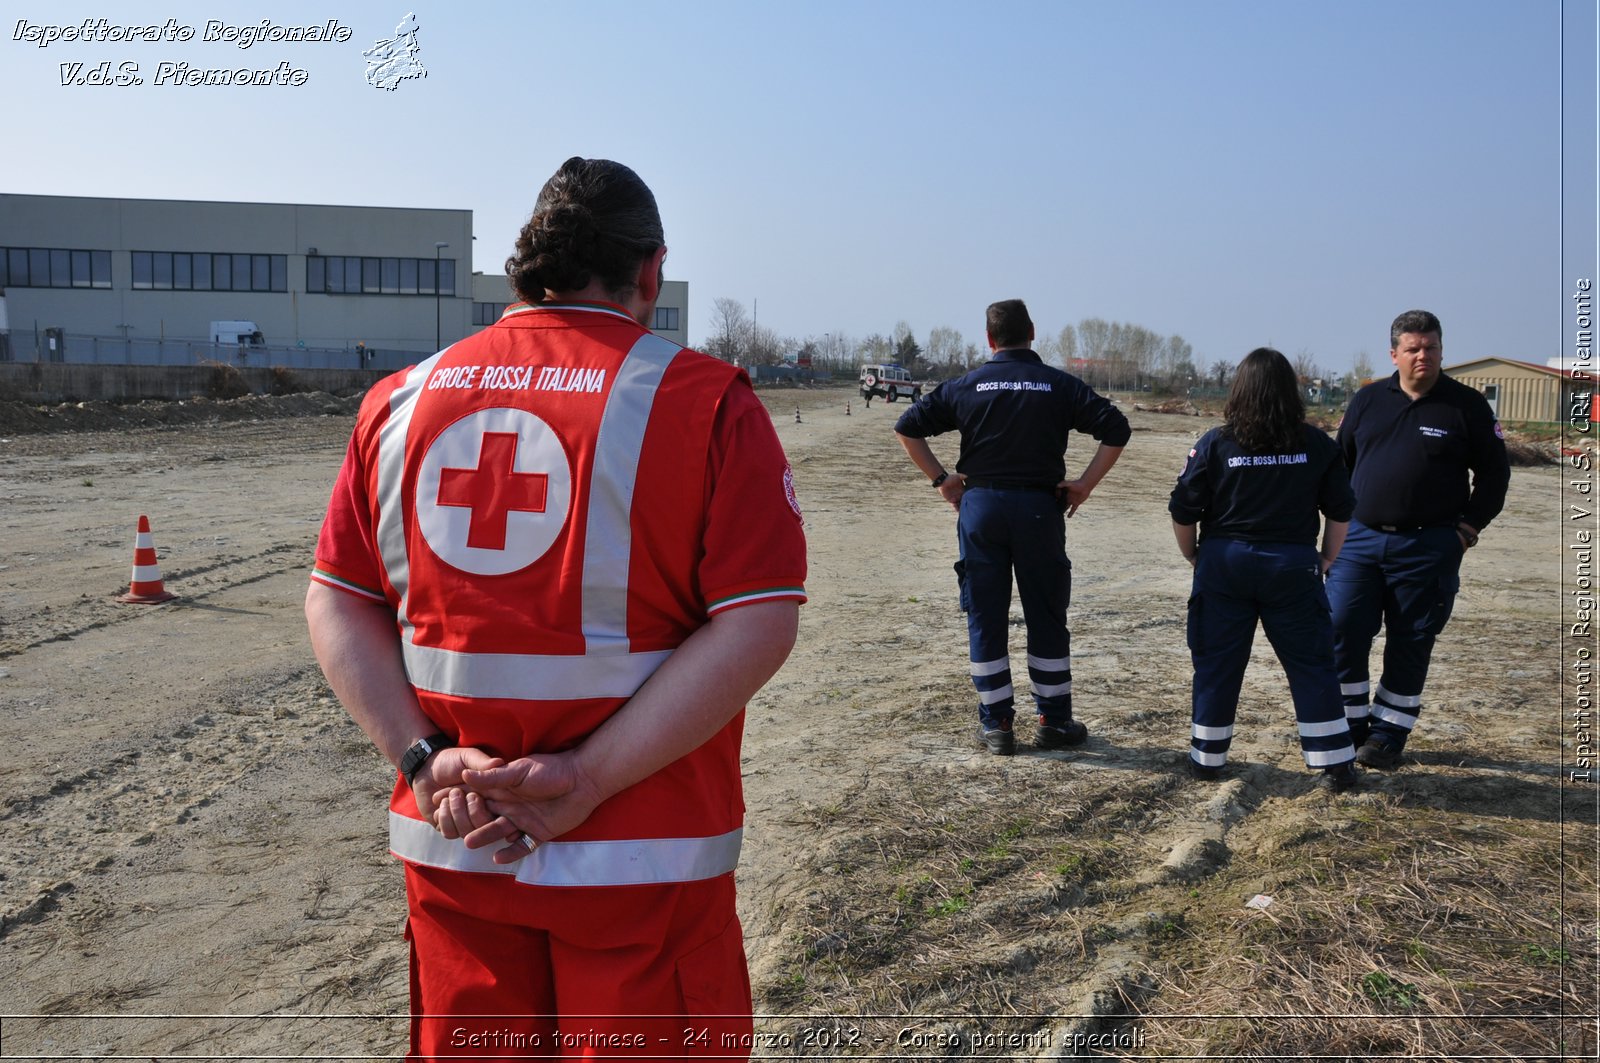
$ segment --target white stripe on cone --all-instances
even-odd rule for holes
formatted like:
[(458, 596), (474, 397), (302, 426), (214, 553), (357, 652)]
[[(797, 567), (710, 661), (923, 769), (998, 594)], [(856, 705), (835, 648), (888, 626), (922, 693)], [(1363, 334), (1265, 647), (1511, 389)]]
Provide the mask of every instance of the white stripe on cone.
[(117, 599), (125, 603), (156, 604), (174, 599), (176, 595), (166, 591), (162, 579), (148, 517), (141, 514), (137, 527), (135, 550), (129, 589)]

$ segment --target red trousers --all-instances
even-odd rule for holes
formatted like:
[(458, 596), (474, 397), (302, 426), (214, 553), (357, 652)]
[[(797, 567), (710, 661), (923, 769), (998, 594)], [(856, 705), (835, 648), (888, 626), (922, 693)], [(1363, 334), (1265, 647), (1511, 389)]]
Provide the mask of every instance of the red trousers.
[(410, 1060), (549, 1056), (564, 1059), (748, 1059), (752, 1037), (751, 995), (731, 873), (704, 881), (662, 885), (583, 888), (530, 887), (505, 876), (455, 872), (407, 864), (412, 1014)]

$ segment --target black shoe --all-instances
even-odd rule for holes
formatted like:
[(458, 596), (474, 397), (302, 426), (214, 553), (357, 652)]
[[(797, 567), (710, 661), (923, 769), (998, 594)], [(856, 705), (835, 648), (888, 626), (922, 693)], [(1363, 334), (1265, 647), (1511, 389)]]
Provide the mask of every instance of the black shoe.
[(1013, 756), (1015, 751), (1015, 741), (1013, 732), (1008, 728), (1000, 728), (990, 729), (980, 722), (977, 728), (978, 741), (993, 754), (999, 756)]
[(1086, 741), (1088, 732), (1085, 725), (1074, 720), (1069, 720), (1059, 727), (1041, 722), (1037, 728), (1035, 742), (1036, 747), (1043, 750), (1052, 750), (1081, 744)]
[(1225, 766), (1209, 766), (1200, 764), (1191, 757), (1187, 759), (1189, 773), (1193, 778), (1204, 781), (1214, 781), (1223, 777), (1225, 773)]
[(1322, 790), (1335, 793), (1348, 791), (1358, 785), (1359, 775), (1352, 761), (1324, 769), (1316, 784)]
[(1399, 767), (1401, 763), (1401, 750), (1375, 736), (1370, 738), (1357, 750), (1356, 761), (1365, 766), (1387, 770)]

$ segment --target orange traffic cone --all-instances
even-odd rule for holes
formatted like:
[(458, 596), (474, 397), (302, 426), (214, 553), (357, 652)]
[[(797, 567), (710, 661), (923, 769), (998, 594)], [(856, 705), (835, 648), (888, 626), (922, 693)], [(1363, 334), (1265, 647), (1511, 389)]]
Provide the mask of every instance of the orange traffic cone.
[(116, 600), (126, 603), (155, 604), (172, 600), (178, 596), (165, 590), (158, 562), (148, 517), (141, 514), (139, 518), (130, 586), (128, 591)]

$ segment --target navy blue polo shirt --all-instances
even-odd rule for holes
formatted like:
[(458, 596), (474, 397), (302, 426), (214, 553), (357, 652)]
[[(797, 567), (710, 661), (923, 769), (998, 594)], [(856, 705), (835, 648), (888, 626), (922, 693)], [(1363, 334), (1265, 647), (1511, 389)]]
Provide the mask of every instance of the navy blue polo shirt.
[(1316, 544), (1320, 526), (1319, 513), (1336, 522), (1349, 521), (1356, 501), (1337, 444), (1318, 428), (1303, 423), (1301, 445), (1285, 453), (1247, 451), (1220, 427), (1208, 431), (1195, 445), (1171, 495), (1168, 509), (1177, 524), (1201, 524), (1201, 542), (1212, 537), (1257, 542)]
[(1132, 434), (1126, 417), (1110, 402), (1078, 378), (1045, 363), (1030, 349), (1009, 349), (996, 352), (990, 360), (961, 377), (941, 383), (899, 418), (894, 431), (910, 438), (925, 438), (959, 429), (961, 442), (956, 471), (969, 478), (1021, 485), (1053, 486), (1065, 478), (1064, 456), (1070, 430), (1087, 433), (1106, 446), (1124, 447)]
[(1337, 441), (1350, 470), (1357, 501), (1354, 518), (1367, 526), (1417, 527), (1454, 524), (1461, 519), (1481, 531), (1502, 510), (1511, 474), (1501, 430), (1485, 398), (1474, 389), (1442, 374), (1428, 393), (1413, 401), (1401, 388), (1398, 373), (1368, 385), (1355, 394), (1337, 432)]

